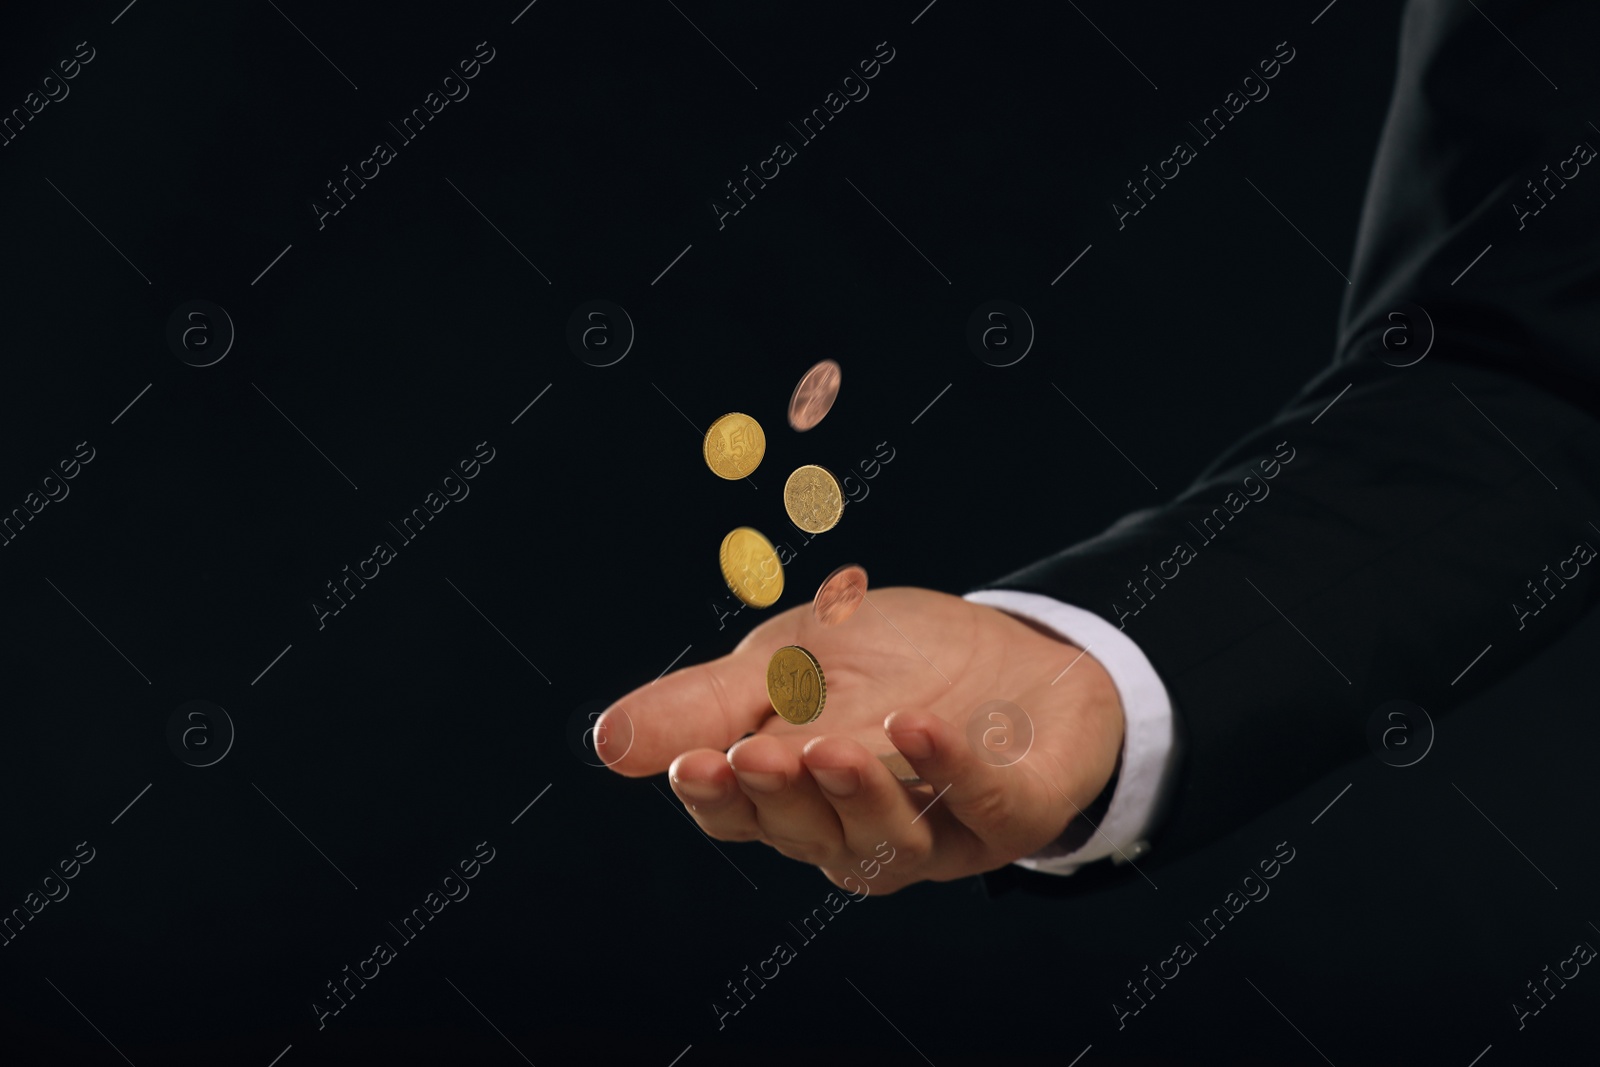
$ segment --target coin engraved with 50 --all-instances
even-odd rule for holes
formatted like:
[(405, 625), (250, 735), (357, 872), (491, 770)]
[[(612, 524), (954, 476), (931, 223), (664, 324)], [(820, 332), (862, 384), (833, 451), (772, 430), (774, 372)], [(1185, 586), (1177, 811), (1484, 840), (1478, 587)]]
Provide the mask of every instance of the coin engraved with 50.
[(748, 477), (759, 465), (765, 453), (765, 435), (760, 425), (753, 417), (733, 411), (717, 419), (706, 433), (703, 444), (703, 455), (708, 467), (719, 477), (730, 480)]

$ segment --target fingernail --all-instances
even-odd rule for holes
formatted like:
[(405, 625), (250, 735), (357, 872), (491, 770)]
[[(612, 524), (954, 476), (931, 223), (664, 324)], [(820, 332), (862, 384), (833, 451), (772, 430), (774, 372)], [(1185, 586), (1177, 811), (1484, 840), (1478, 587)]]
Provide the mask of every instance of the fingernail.
[(685, 779), (674, 777), (673, 783), (678, 792), (683, 796), (695, 801), (710, 802), (718, 799), (723, 795), (724, 789), (721, 785), (715, 783), (697, 779)]
[(933, 742), (925, 730), (913, 729), (895, 733), (890, 739), (907, 758), (915, 760), (930, 758), (934, 752)]
[(740, 784), (760, 793), (775, 793), (783, 789), (786, 783), (785, 776), (781, 773), (767, 772), (739, 771), (738, 776)]
[(827, 793), (842, 797), (852, 796), (858, 791), (860, 784), (859, 773), (853, 768), (814, 768), (810, 768), (812, 776)]

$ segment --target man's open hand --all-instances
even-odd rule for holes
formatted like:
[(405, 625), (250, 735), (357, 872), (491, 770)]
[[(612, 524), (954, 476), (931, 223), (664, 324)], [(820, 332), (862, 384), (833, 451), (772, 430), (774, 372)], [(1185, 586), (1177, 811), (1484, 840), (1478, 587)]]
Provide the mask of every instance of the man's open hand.
[[(670, 770), (673, 789), (708, 836), (729, 841), (762, 841), (790, 858), (817, 866), (837, 886), (885, 840), (896, 850), (873, 887), (887, 893), (919, 880), (946, 881), (1001, 867), (1050, 843), (1102, 791), (1115, 769), (1125, 724), (1117, 690), (1101, 665), (1076, 647), (999, 610), (930, 590), (903, 587), (875, 590), (852, 618), (833, 629), (817, 625), (808, 602), (759, 624), (728, 656), (680, 669), (621, 698), (595, 724), (596, 751), (613, 770), (633, 778)], [(777, 647), (798, 644), (818, 657), (826, 680), (826, 707), (816, 722), (799, 727), (775, 715), (766, 692), (766, 664)], [(1020, 706), (1027, 721), (970, 723), (976, 708), (998, 698)], [(893, 744), (926, 784), (907, 788), (877, 757)]]

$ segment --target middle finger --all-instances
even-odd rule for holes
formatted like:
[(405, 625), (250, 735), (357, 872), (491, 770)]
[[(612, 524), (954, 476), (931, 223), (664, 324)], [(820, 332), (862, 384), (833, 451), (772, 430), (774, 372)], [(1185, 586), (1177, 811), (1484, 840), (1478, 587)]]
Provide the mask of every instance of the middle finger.
[(733, 767), (740, 788), (755, 806), (756, 819), (766, 841), (783, 854), (797, 860), (821, 866), (838, 859), (845, 851), (843, 830), (836, 813), (791, 746), (776, 738), (759, 734), (736, 743), (727, 753), (728, 763)]

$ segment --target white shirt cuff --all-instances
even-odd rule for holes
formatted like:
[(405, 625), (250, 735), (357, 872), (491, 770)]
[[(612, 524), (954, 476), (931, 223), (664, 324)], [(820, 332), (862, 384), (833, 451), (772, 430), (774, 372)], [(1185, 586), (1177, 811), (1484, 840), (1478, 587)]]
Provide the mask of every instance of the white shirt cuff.
[(1129, 860), (1145, 850), (1144, 840), (1175, 773), (1177, 758), (1174, 716), (1170, 698), (1156, 671), (1134, 641), (1107, 620), (1091, 612), (1039, 594), (1007, 590), (985, 590), (967, 594), (964, 599), (1017, 615), (1042, 625), (1091, 655), (1103, 666), (1116, 686), (1126, 718), (1120, 775), (1108, 809), (1095, 834), (1077, 851), (1051, 858), (1025, 857), (1014, 862), (1020, 866), (1044, 873), (1070, 875), (1085, 863), (1113, 855)]

